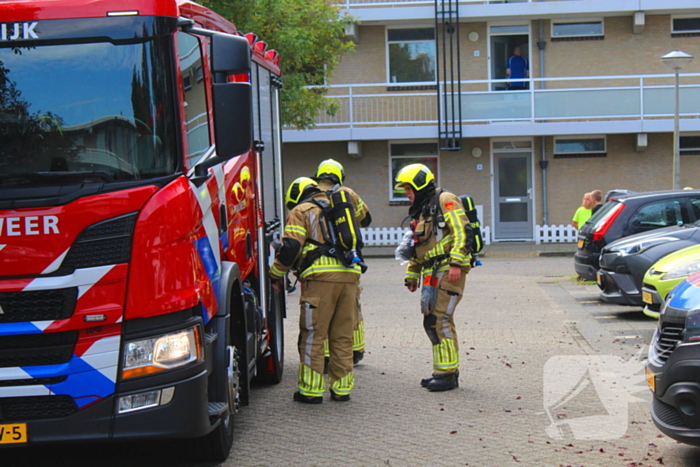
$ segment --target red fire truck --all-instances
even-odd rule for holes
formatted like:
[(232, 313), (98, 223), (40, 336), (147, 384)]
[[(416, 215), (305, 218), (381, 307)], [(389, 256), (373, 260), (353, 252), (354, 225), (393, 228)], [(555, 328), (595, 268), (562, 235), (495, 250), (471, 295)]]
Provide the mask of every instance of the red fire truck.
[(233, 416), (240, 405), (247, 405), (251, 379), (275, 384), (282, 378), (284, 295), (273, 292), (266, 276), (283, 215), (278, 93), (281, 86), (278, 54), (252, 34), (241, 35), (231, 23), (203, 6), (184, 0), (40, 0), (0, 2), (0, 447), (72, 440), (193, 439), (203, 458), (225, 459), (233, 441)]

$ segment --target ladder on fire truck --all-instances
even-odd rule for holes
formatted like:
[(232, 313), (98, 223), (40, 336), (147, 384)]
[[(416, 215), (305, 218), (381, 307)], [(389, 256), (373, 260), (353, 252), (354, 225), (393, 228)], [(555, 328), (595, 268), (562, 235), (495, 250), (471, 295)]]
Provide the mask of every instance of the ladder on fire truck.
[(458, 0), (435, 0), (436, 44), (437, 51), (436, 55), (437, 105), (439, 140), (440, 150), (459, 151), (462, 145), (462, 128), (460, 60), (459, 17)]

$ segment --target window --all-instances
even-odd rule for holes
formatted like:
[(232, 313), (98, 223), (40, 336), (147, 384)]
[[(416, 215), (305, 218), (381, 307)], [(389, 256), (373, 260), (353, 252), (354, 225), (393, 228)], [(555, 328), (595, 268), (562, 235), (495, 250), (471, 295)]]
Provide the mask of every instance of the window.
[(602, 39), (604, 38), (603, 20), (590, 20), (588, 21), (566, 22), (552, 22), (551, 31), (552, 41), (563, 40), (579, 40)]
[(700, 17), (673, 17), (672, 20), (672, 34), (685, 34), (690, 33), (694, 35), (696, 34), (700, 34)]
[(593, 136), (591, 137), (555, 137), (554, 142), (554, 158), (573, 158), (596, 157), (607, 157), (606, 146), (606, 140), (604, 136)]
[(198, 78), (202, 75), (202, 57), (198, 39), (194, 36), (183, 33), (178, 33), (178, 45), (180, 65), (185, 102), (185, 113), (188, 149), (189, 168), (193, 166), (207, 151), (211, 145), (209, 138), (209, 126), (205, 88), (203, 80)]
[(436, 78), (436, 67), (435, 34), (434, 28), (422, 28), (418, 29), (388, 29), (387, 34), (389, 65), (389, 81), (393, 83), (424, 82), (434, 82)]
[(391, 158), (390, 201), (407, 201), (408, 199), (403, 191), (394, 189), (395, 181), (398, 172), (405, 166), (416, 163), (421, 163), (428, 167), (436, 178), (435, 182), (438, 183), (438, 151), (437, 144), (423, 143), (417, 144), (391, 144)]
[[(678, 200), (660, 201), (642, 206), (630, 219), (629, 224), (635, 227), (638, 231), (642, 231), (683, 224), (683, 219), (688, 217), (687, 211), (684, 198)], [(683, 211), (686, 211), (684, 216)]]
[(679, 147), (680, 155), (700, 155), (700, 136), (679, 136)]

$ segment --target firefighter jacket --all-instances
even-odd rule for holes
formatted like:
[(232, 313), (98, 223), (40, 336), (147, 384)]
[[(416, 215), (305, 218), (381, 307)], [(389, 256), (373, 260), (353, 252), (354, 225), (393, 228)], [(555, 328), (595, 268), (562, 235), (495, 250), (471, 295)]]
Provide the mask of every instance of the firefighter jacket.
[[(332, 282), (343, 282), (358, 283), (361, 272), (360, 266), (344, 267), (337, 258), (326, 255), (321, 255), (308, 265), (307, 256), (320, 247), (309, 240), (324, 244), (324, 238), (321, 223), (326, 221), (322, 218), (322, 208), (307, 199), (296, 206), (289, 214), (286, 222), (282, 244), (276, 255), (275, 260), (270, 270), (270, 277), (274, 280), (280, 280), (287, 271), (294, 270), (299, 280), (318, 280)], [(328, 200), (324, 192), (312, 195), (309, 199)]]
[[(436, 193), (440, 193), (438, 203), (439, 209), (435, 209), (434, 213), (429, 212), (435, 207), (435, 203), (431, 200), (429, 205), (422, 209), (414, 231), (415, 247), (415, 258), (408, 263), (406, 270), (405, 279), (406, 285), (414, 284), (418, 282), (423, 271), (435, 271), (439, 272), (448, 270), (451, 265), (458, 265), (466, 273), (470, 271), (471, 253), (467, 241), (467, 234), (465, 227), (469, 222), (460, 199), (455, 195), (437, 188)], [(441, 228), (441, 216), (444, 220), (444, 227)]]
[(345, 186), (340, 186), (336, 187), (329, 179), (324, 179), (318, 182), (319, 188), (324, 192), (335, 189), (344, 191), (348, 194), (354, 209), (356, 217), (361, 227), (368, 227), (371, 222), (371, 215), (368, 207), (357, 193), (349, 187)]

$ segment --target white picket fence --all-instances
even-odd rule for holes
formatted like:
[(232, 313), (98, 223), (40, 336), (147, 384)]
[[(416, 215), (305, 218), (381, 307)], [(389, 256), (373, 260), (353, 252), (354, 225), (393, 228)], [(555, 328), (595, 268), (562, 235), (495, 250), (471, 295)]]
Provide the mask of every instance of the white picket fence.
[(551, 225), (541, 226), (537, 225), (535, 229), (535, 240), (536, 244), (543, 243), (555, 243), (576, 242), (578, 239), (578, 229), (571, 225)]
[[(537, 225), (535, 228), (535, 238), (534, 240), (536, 244), (545, 243), (564, 243), (577, 241), (577, 229), (571, 225), (553, 225), (541, 226)], [(365, 246), (393, 246), (398, 245), (403, 237), (405, 229), (398, 228), (365, 228), (361, 229)], [(489, 245), (491, 242), (490, 226), (482, 226), (481, 230), (485, 245)]]

